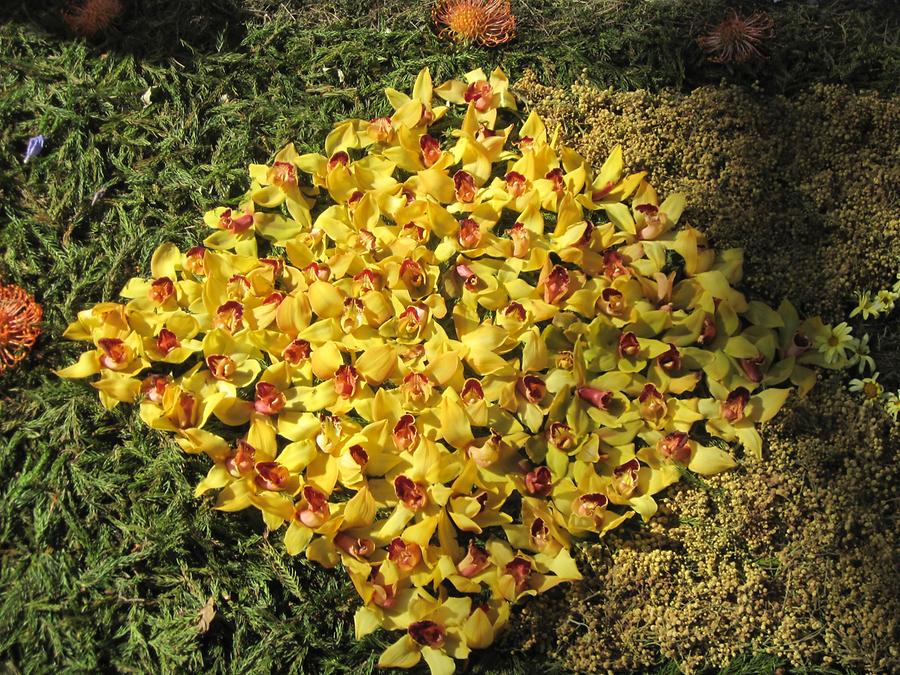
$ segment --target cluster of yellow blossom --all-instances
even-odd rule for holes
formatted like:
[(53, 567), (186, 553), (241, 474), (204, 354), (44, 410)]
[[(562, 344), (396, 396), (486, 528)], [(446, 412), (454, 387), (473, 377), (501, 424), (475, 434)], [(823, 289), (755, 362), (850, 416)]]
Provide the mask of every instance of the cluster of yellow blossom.
[[(870, 335), (866, 333), (860, 339), (854, 339), (851, 348), (851, 365), (858, 365), (859, 374), (863, 375), (867, 367), (872, 373), (867, 377), (851, 379), (848, 386), (849, 390), (856, 393), (862, 393), (867, 403), (880, 401), (894, 421), (900, 418), (900, 392), (885, 392), (882, 384), (878, 382), (879, 375), (868, 344)], [(883, 289), (873, 294), (866, 292), (858, 294), (858, 304), (850, 313), (851, 318), (859, 316), (864, 320), (877, 319), (891, 314), (900, 300), (900, 274), (890, 289)]]
[[(164, 244), (153, 254), (150, 279), (131, 279), (122, 292), (128, 304), (103, 303), (81, 312), (64, 335), (94, 343), (61, 377), (101, 376), (94, 383), (105, 406), (140, 401), (140, 416), (153, 428), (171, 432), (185, 452), (207, 454), (214, 464), (196, 494), (218, 489), (217, 508), (228, 511), (257, 507), (270, 530), (284, 528), (286, 550), (330, 567), (342, 562), (364, 602), (355, 617), (359, 637), (381, 627), (406, 631), (380, 658), (380, 666), (411, 667), (424, 658), (434, 673), (451, 673), (471, 649), (487, 647), (508, 618), (510, 603), (580, 577), (570, 552), (572, 536), (602, 535), (636, 514), (647, 521), (658, 509), (653, 496), (689, 470), (709, 476), (736, 462), (713, 438), (740, 442), (750, 456), (762, 455), (757, 426), (779, 411), (794, 384), (803, 394), (816, 380), (812, 366), (837, 367), (846, 363), (843, 336), (817, 319), (800, 320), (788, 301), (776, 310), (747, 299), (733, 287), (743, 274), (740, 250), (712, 251), (698, 230), (678, 224), (685, 202), (679, 194), (661, 201), (642, 173), (626, 175), (619, 147), (596, 172), (532, 113), (517, 130), (498, 121), (517, 112), (506, 77), (500, 69), (433, 87), (428, 70), (419, 74), (411, 96), (388, 89), (392, 116), (339, 122), (325, 140), (326, 156), (281, 149), (272, 165), (250, 166), (251, 187), (242, 205), (207, 212), (204, 221), (216, 231), (186, 254)], [(447, 128), (445, 107), (433, 97), (466, 107), (458, 128)]]

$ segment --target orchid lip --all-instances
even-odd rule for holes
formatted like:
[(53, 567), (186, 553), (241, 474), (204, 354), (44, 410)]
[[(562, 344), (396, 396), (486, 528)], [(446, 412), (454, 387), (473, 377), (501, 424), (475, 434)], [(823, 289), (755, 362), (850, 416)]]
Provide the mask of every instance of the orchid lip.
[(597, 389), (589, 386), (581, 386), (576, 389), (577, 396), (588, 403), (597, 408), (603, 410), (607, 410), (613, 399), (613, 393), (609, 391)]
[(401, 474), (394, 479), (394, 485), (397, 496), (405, 505), (413, 511), (418, 511), (424, 508), (428, 501), (428, 497), (423, 486), (415, 482), (407, 476)]
[(167, 355), (175, 349), (180, 347), (180, 343), (174, 332), (164, 328), (159, 333), (156, 340), (157, 348), (162, 355)]
[(408, 633), (413, 640), (420, 645), (438, 649), (444, 645), (446, 634), (445, 628), (436, 622), (424, 620), (410, 624), (408, 628)]

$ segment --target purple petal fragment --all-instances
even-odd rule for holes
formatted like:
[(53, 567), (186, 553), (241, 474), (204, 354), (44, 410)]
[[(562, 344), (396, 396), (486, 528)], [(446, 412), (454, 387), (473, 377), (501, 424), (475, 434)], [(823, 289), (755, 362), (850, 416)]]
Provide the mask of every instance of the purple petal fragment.
[(32, 159), (40, 155), (43, 150), (45, 140), (43, 135), (38, 135), (29, 139), (29, 140), (24, 158), (24, 163), (28, 163)]

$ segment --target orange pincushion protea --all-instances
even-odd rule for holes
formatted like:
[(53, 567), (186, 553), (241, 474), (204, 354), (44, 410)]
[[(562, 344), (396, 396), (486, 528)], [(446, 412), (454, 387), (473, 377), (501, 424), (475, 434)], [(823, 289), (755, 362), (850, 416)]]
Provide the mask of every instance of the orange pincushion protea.
[(698, 39), (699, 46), (711, 56), (712, 61), (720, 63), (743, 63), (761, 56), (760, 48), (765, 40), (772, 36), (773, 21), (766, 13), (758, 12), (744, 18), (732, 9), (730, 16), (711, 30), (708, 34)]
[(33, 297), (20, 287), (13, 285), (0, 285), (0, 374), (25, 358), (39, 335), (42, 310)]
[(484, 46), (491, 47), (506, 43), (515, 36), (516, 20), (511, 11), (509, 0), (438, 0), (433, 7), (433, 16), (435, 23), (440, 29), (440, 35), (458, 42), (477, 42)]
[(103, 31), (116, 19), (121, 15), (123, 8), (121, 0), (85, 0), (79, 5), (74, 7), (72, 11), (64, 14), (63, 18), (73, 32), (80, 35), (91, 36)]

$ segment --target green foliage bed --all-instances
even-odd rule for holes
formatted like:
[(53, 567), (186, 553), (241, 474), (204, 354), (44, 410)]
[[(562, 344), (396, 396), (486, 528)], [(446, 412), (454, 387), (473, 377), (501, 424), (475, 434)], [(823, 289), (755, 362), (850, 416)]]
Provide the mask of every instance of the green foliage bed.
[[(379, 635), (357, 644), (352, 638), (353, 592), (344, 576), (286, 556), (278, 542), (269, 542), (253, 514), (213, 514), (209, 502), (194, 500), (191, 489), (207, 468), (140, 424), (132, 410), (103, 411), (87, 386), (57, 379), (49, 370), (72, 361), (78, 348), (58, 338), (75, 311), (116, 294), (126, 279), (143, 272), (156, 245), (169, 239), (183, 246), (199, 241), (206, 228), (197, 216), (222, 195), (239, 195), (246, 163), (264, 160), (290, 138), (303, 150), (316, 150), (333, 120), (349, 116), (369, 117), (382, 112), (381, 88), (406, 84), (426, 64), (439, 80), (501, 62), (514, 79), (533, 67), (543, 83), (566, 87), (581, 77), (605, 87), (683, 90), (723, 81), (754, 88), (747, 95), (763, 108), (771, 96), (804, 92), (815, 82), (838, 82), (895, 97), (900, 75), (897, 15), (890, 2), (779, 3), (771, 10), (778, 26), (768, 62), (734, 69), (705, 63), (693, 39), (723, 17), (727, 4), (712, 0), (677, 2), (605, 1), (519, 2), (520, 38), (499, 52), (447, 47), (430, 34), (427, 8), (418, 2), (318, 3), (148, 0), (129, 12), (105, 40), (89, 42), (67, 38), (57, 17), (59, 3), (24, 3), (0, 15), (0, 277), (32, 289), (45, 309), (45, 334), (23, 367), (0, 378), (0, 662), (6, 672), (86, 671), (357, 672), (370, 670), (387, 640)], [(479, 672), (549, 671), (568, 667), (551, 648), (519, 652), (513, 639), (507, 649), (480, 656), (473, 669)], [(871, 248), (897, 246), (897, 201), (886, 206), (885, 240), (866, 230)], [(735, 671), (764, 672), (782, 661), (755, 644), (756, 656), (735, 663)], [(44, 156), (26, 166), (21, 160), (28, 137), (39, 133), (48, 138)], [(870, 279), (857, 276), (847, 285), (846, 309)], [(837, 195), (852, 176), (819, 177)], [(864, 127), (849, 143), (860, 152), (870, 152)], [(883, 418), (876, 418), (881, 442), (896, 442)], [(646, 670), (648, 656), (616, 663)], [(883, 351), (896, 364), (897, 344), (887, 339)], [(548, 626), (525, 619), (522, 625), (539, 634)], [(835, 654), (836, 661), (861, 668), (860, 660)], [(867, 223), (861, 205), (846, 216)], [(664, 648), (658, 664), (680, 655)], [(841, 259), (826, 258), (823, 267), (844, 265)], [(822, 305), (837, 313), (841, 299)], [(831, 402), (819, 408), (834, 415)]]

